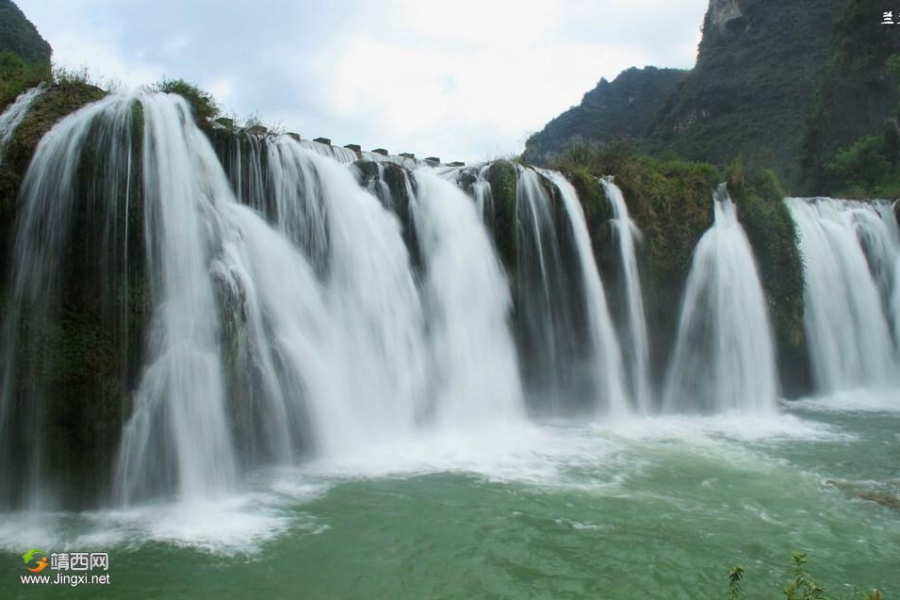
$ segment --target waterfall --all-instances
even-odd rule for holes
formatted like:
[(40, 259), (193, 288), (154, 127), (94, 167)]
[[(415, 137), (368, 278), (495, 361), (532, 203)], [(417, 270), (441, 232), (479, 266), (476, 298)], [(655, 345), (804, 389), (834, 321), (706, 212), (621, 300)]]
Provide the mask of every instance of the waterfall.
[(574, 188), (562, 175), (556, 172), (545, 171), (541, 172), (557, 186), (571, 227), (577, 251), (577, 259), (581, 274), (593, 363), (592, 371), (595, 381), (595, 388), (598, 392), (598, 407), (601, 412), (621, 415), (628, 411), (622, 378), (621, 352), (613, 323), (610, 317), (603, 285), (595, 262), (583, 209)]
[[(350, 170), (330, 160), (306, 153), (299, 156), (317, 173), (328, 224), (328, 267), (323, 282), (333, 328), (329, 342), (330, 362), (338, 367), (333, 378), (346, 415), (319, 425), (324, 428), (323, 441), (330, 450), (344, 450), (372, 439), (388, 439), (413, 431), (424, 409), (425, 356), (424, 315), (398, 220), (372, 195), (360, 187)], [(286, 140), (283, 149), (294, 152), (301, 151), (293, 140)], [(316, 399), (316, 405), (325, 408), (326, 399)]]
[(261, 146), (266, 145), (266, 140), (257, 136), (239, 133), (236, 136), (236, 142), (233, 146), (234, 151), (227, 171), (230, 176), (230, 181), (235, 194), (239, 200), (261, 212), (265, 212), (268, 208), (265, 201), (266, 195), (263, 161), (266, 156), (261, 150)]
[(45, 89), (44, 83), (20, 94), (13, 103), (8, 106), (0, 116), (0, 165), (2, 165), (3, 159), (3, 154), (15, 130), (25, 117), (33, 102), (44, 93)]
[[(140, 91), (108, 96), (62, 119), (41, 140), (21, 185), (11, 277), (0, 335), (0, 506), (11, 507), (84, 506), (110, 500), (124, 507), (162, 497), (193, 502), (217, 497), (239, 486), (243, 473), (261, 466), (294, 464), (309, 457), (365, 452), (373, 446), (443, 429), (463, 430), (524, 421), (527, 406), (540, 416), (613, 415), (650, 412), (647, 335), (636, 254), (639, 234), (614, 183), (603, 181), (612, 209), (627, 308), (624, 356), (593, 251), (585, 214), (574, 187), (559, 173), (505, 163), (493, 174), (490, 165), (435, 170), (407, 157), (370, 155), (288, 136), (213, 129), (208, 137), (194, 122), (189, 104), (178, 96)], [(771, 335), (752, 253), (729, 198), (715, 201), (716, 222), (697, 246), (664, 403), (669, 411), (772, 410), (777, 393)], [(900, 235), (886, 205), (855, 220), (856, 258), (868, 259), (871, 297), (883, 311), (884, 333), (898, 326), (897, 250)], [(3, 136), (24, 115), (24, 96), (2, 116)], [(78, 452), (58, 452), (69, 440), (78, 440)], [(491, 176), (504, 183), (492, 191)]]
[(604, 189), (613, 212), (611, 222), (619, 248), (622, 273), (624, 284), (624, 295), (627, 319), (627, 333), (626, 342), (632, 399), (638, 411), (645, 414), (651, 410), (652, 402), (649, 378), (649, 345), (642, 289), (637, 259), (637, 244), (640, 240), (640, 231), (629, 215), (628, 208), (621, 190), (614, 182), (612, 178), (601, 178), (600, 182)]
[[(121, 430), (92, 441), (108, 457), (119, 438), (118, 457), (109, 462), (115, 498), (127, 505), (160, 495), (199, 500), (230, 490), (242, 470), (253, 465), (291, 462), (302, 452), (344, 452), (370, 442), (411, 433), (426, 416), (425, 391), (427, 355), (424, 312), (397, 218), (357, 183), (350, 170), (286, 137), (254, 144), (233, 165), (258, 164), (257, 185), (247, 187), (226, 175), (208, 139), (194, 124), (187, 103), (177, 96), (142, 93), (112, 96), (79, 110), (60, 122), (42, 139), (22, 186), (12, 288), (0, 344), (5, 367), (0, 380), (0, 426), (3, 448), (4, 506), (43, 505), (61, 483), (45, 467), (51, 413), (65, 391), (54, 386), (56, 372), (69, 364), (68, 346), (46, 355), (47, 341), (71, 326), (71, 309), (97, 316), (96, 329), (113, 340), (115, 362), (96, 378), (101, 397), (80, 399), (74, 427), (116, 427), (105, 406), (128, 417)], [(503, 323), (507, 307), (497, 300), (490, 324)], [(516, 402), (515, 383), (507, 384), (512, 393), (482, 402)], [(243, 189), (248, 208), (238, 203), (229, 183)], [(14, 447), (30, 447), (23, 461), (13, 464)], [(106, 421), (87, 426), (96, 409)], [(101, 352), (106, 342), (88, 338)]]
[(552, 184), (534, 169), (517, 166), (515, 213), (516, 235), (516, 264), (515, 299), (518, 341), (531, 404), (535, 410), (553, 415), (569, 414), (574, 410), (593, 410), (598, 404), (591, 341), (587, 324), (580, 258), (569, 234), (570, 225), (564, 210), (551, 194)]
[(511, 300), (506, 278), (476, 208), (465, 194), (452, 184), (427, 171), (416, 171), (415, 178), (417, 185), (413, 203), (416, 226), (426, 270), (426, 304), (428, 308), (437, 412), (436, 421), (456, 426), (488, 425), (521, 418), (524, 414), (515, 348), (508, 322)]
[(885, 202), (868, 203), (821, 198), (811, 199), (789, 198), (786, 202), (797, 225), (805, 268), (805, 323), (815, 381), (818, 390), (826, 393), (862, 387), (883, 387), (896, 384), (900, 376), (900, 363), (897, 352), (900, 322), (900, 294), (900, 238), (892, 205)]
[(608, 308), (605, 293), (594, 258), (585, 216), (576, 192), (569, 182), (559, 173), (501, 162), (515, 175), (514, 199), (504, 199), (502, 208), (496, 206), (490, 178), (494, 163), (437, 171), (438, 176), (469, 191), (486, 229), (497, 244), (506, 249), (514, 300), (514, 330), (529, 406), (537, 414), (565, 416), (580, 412), (621, 415), (629, 408), (623, 386), (621, 353)]
[(735, 411), (763, 413), (776, 411), (778, 390), (772, 334), (763, 291), (750, 244), (737, 218), (736, 208), (722, 185), (714, 202), (715, 223), (701, 238), (696, 248), (687, 282), (674, 353), (667, 377), (663, 406), (665, 412), (712, 412)]
[(233, 202), (229, 185), (209, 142), (192, 121), (187, 103), (178, 96), (144, 95), (140, 99), (144, 117), (143, 166), (147, 259), (154, 308), (147, 363), (135, 397), (133, 414), (125, 430), (119, 466), (120, 497), (126, 502), (149, 495), (166, 486), (167, 475), (175, 471), (178, 494), (185, 498), (203, 497), (229, 488), (236, 476), (237, 460), (229, 430), (223, 370), (219, 354), (220, 325), (216, 305), (216, 292), (209, 265), (222, 235), (222, 205)]

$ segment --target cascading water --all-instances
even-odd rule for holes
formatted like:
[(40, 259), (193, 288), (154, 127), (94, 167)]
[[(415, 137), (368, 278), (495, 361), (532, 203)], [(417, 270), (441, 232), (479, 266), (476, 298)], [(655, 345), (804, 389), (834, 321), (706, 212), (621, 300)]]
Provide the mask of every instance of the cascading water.
[(715, 222), (698, 243), (687, 282), (675, 349), (667, 377), (663, 407), (666, 412), (715, 412), (738, 411), (750, 413), (771, 413), (777, 409), (778, 388), (772, 334), (763, 291), (750, 244), (737, 218), (736, 208), (722, 185), (714, 202)]
[[(241, 437), (242, 454), (259, 454), (248, 462), (290, 460), (302, 446), (321, 452), (345, 452), (375, 439), (411, 433), (420, 417), (424, 375), (423, 316), (405, 248), (398, 234), (396, 221), (371, 195), (360, 189), (350, 172), (330, 159), (320, 158), (289, 137), (265, 143), (268, 173), (265, 199), (250, 197), (251, 206), (269, 206), (273, 225), (304, 253), (297, 253), (286, 240), (258, 222), (253, 213), (223, 200), (223, 253), (213, 270), (225, 284), (223, 317), (233, 330), (225, 360), (232, 374), (228, 379), (232, 418), (247, 431)], [(120, 479), (140, 470), (132, 468), (128, 448), (134, 437), (131, 424), (127, 432)], [(146, 456), (144, 440), (159, 436), (138, 434), (136, 457)]]
[(13, 103), (8, 106), (0, 116), (0, 165), (2, 165), (3, 158), (3, 154), (15, 130), (25, 117), (33, 102), (44, 93), (45, 89), (43, 84), (26, 91), (19, 95)]
[(639, 412), (646, 414), (652, 409), (651, 387), (649, 381), (649, 345), (642, 289), (637, 258), (637, 244), (640, 240), (640, 231), (630, 217), (622, 191), (615, 184), (611, 177), (599, 179), (614, 212), (611, 221), (619, 248), (627, 319), (627, 336), (625, 346), (627, 350), (631, 395), (634, 405)]
[[(257, 464), (290, 464), (301, 452), (340, 453), (414, 433), (417, 429), (518, 420), (522, 414), (522, 390), (509, 323), (510, 299), (505, 277), (473, 204), (455, 187), (423, 171), (414, 187), (406, 178), (406, 215), (427, 238), (415, 242), (422, 255), (422, 285), (419, 289), (399, 220), (359, 183), (351, 170), (308, 149), (289, 136), (251, 140), (222, 167), (209, 140), (193, 123), (187, 103), (177, 96), (143, 93), (112, 95), (71, 115), (44, 137), (23, 185), (14, 288), (1, 342), (5, 364), (0, 411), (4, 448), (27, 442), (35, 447), (24, 465), (2, 462), (8, 486), (7, 506), (35, 505), (58, 483), (41, 473), (48, 409), (41, 401), (53, 384), (52, 369), (32, 360), (48, 333), (29, 324), (69, 327), (61, 304), (73, 288), (80, 303), (100, 298), (96, 310), (119, 345), (119, 375), (105, 374), (121, 388), (104, 402), (128, 419), (100, 445), (108, 456), (119, 438), (117, 457), (109, 466), (113, 495), (123, 506), (164, 495), (192, 501), (212, 497), (233, 487), (241, 471)], [(67, 278), (66, 250), (87, 229), (88, 257), (75, 277), (87, 283), (75, 287)], [(84, 213), (102, 224), (82, 223)]]
[(504, 250), (513, 282), (515, 330), (523, 375), (531, 408), (537, 413), (559, 416), (580, 412), (623, 414), (629, 407), (623, 387), (620, 348), (609, 314), (602, 282), (596, 267), (584, 213), (574, 188), (558, 173), (499, 162), (500, 168), (510, 171), (499, 176), (507, 181), (515, 175), (515, 201), (502, 200), (503, 206), (496, 206), (491, 183), (492, 171), (499, 165), (491, 164), (438, 171), (439, 176), (469, 191), (482, 220), (499, 248)]
[(152, 319), (148, 361), (135, 397), (133, 413), (124, 432), (117, 479), (119, 498), (127, 503), (165, 489), (171, 473), (176, 473), (176, 491), (182, 498), (202, 498), (229, 488), (236, 476), (237, 460), (229, 429), (223, 371), (219, 353), (220, 325), (216, 305), (216, 291), (210, 273), (210, 262), (222, 235), (221, 205), (233, 202), (228, 183), (206, 138), (192, 123), (188, 104), (178, 96), (144, 95), (140, 99), (144, 117), (143, 176), (147, 239), (147, 262), (155, 311)]
[(409, 433), (415, 428), (423, 410), (425, 371), (424, 317), (398, 221), (374, 196), (361, 189), (350, 171), (334, 162), (307, 155), (322, 184), (322, 199), (327, 211), (329, 248), (329, 268), (325, 279), (326, 297), (334, 325), (331, 342), (333, 363), (340, 366), (334, 375), (345, 403), (347, 414), (343, 421), (332, 419), (330, 427), (340, 424), (341, 429), (322, 437), (332, 450), (347, 450), (351, 444)]
[[(897, 351), (900, 316), (898, 297), (900, 286), (900, 245), (896, 219), (891, 204), (886, 202), (867, 203), (823, 198), (811, 199), (790, 198), (786, 201), (799, 230), (800, 246), (805, 266), (805, 323), (816, 386), (820, 392), (828, 393), (857, 388), (879, 388), (895, 385), (900, 379), (900, 362)], [(895, 336), (891, 340), (891, 326)]]
[(319, 155), (329, 157), (342, 164), (350, 164), (358, 160), (357, 154), (351, 149), (309, 140), (303, 140), (298, 143), (304, 148), (312, 151)]
[(231, 146), (232, 152), (229, 157), (219, 157), (225, 166), (234, 192), (239, 200), (261, 212), (265, 212), (268, 207), (265, 204), (266, 193), (263, 161), (267, 157), (261, 150), (261, 146), (267, 143), (265, 138), (240, 132), (235, 134), (237, 142)]

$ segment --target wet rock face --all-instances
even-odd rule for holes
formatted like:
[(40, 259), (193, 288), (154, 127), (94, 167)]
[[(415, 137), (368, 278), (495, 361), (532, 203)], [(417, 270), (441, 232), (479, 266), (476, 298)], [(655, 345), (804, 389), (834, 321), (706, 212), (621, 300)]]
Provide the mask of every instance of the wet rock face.
[(747, 20), (742, 11), (738, 0), (710, 0), (710, 4), (708, 14), (709, 24), (715, 28), (719, 34), (726, 36), (742, 33), (747, 29)]

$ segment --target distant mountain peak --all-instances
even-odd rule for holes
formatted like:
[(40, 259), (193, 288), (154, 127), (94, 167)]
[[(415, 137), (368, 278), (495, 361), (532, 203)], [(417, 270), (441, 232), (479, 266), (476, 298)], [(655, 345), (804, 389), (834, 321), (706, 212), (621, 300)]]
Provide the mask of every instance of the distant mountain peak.
[(531, 136), (526, 143), (525, 160), (537, 163), (545, 162), (554, 155), (564, 152), (572, 143), (582, 140), (602, 145), (620, 137), (633, 138), (640, 137), (664, 100), (687, 75), (689, 71), (648, 66), (642, 69), (633, 67), (622, 72), (611, 82), (603, 77), (593, 89), (585, 94), (580, 105), (571, 108), (554, 119), (541, 131)]

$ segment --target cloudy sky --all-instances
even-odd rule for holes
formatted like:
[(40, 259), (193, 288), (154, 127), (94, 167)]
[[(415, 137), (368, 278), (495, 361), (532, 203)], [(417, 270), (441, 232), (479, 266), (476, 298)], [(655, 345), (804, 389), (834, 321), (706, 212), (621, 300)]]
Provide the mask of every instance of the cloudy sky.
[(446, 160), (477, 160), (521, 152), (526, 137), (579, 99), (603, 77), (611, 79), (626, 67), (650, 65), (690, 68), (694, 63), (706, 0), (182, 0), (15, 0), (54, 48), (55, 62), (70, 67), (87, 66), (94, 77), (118, 81), (127, 89), (167, 77), (186, 79), (213, 93), (226, 110), (243, 117), (253, 114), (305, 137), (330, 137), (335, 144), (359, 143), (365, 148), (385, 147), (393, 152), (412, 151), (419, 156), (436, 155)]

